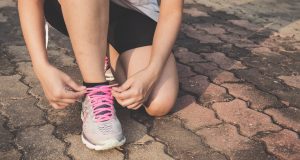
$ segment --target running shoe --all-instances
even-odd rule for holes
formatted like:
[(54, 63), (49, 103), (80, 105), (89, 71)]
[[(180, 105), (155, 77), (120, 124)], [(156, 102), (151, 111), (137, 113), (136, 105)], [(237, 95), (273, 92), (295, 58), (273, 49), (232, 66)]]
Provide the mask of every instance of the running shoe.
[(111, 93), (111, 85), (99, 85), (91, 88), (87, 88), (87, 93), (82, 104), (81, 118), (83, 122), (82, 141), (88, 148), (96, 150), (105, 150), (117, 147), (122, 145), (125, 143), (126, 139), (123, 134), (121, 125), (116, 115), (113, 103), (113, 97)]

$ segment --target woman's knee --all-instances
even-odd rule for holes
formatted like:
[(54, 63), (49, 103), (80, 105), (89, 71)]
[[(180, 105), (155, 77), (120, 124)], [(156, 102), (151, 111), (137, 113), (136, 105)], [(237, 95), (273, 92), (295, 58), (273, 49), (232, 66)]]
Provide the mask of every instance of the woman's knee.
[(160, 117), (158, 116), (163, 116), (169, 113), (173, 107), (175, 103), (175, 100), (158, 100), (156, 101), (152, 101), (149, 105), (145, 106), (147, 107), (145, 108), (147, 113), (151, 116)]

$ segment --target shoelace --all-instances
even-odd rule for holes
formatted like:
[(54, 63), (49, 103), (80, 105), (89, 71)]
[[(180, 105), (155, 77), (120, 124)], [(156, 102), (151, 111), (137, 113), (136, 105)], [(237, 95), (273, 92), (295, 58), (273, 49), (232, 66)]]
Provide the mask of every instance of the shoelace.
[(95, 117), (96, 122), (101, 122), (109, 120), (112, 118), (114, 108), (113, 105), (113, 97), (111, 93), (111, 86), (107, 85), (102, 85), (104, 86), (99, 86), (88, 88), (87, 87), (88, 94), (87, 92), (87, 96), (89, 96), (91, 100), (93, 112)]

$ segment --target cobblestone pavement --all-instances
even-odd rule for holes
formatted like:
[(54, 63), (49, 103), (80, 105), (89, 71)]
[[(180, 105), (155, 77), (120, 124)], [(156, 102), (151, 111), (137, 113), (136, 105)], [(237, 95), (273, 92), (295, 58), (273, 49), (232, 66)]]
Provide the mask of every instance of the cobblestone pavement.
[[(143, 110), (131, 112), (123, 109), (118, 109), (118, 113), (128, 140), (125, 146), (115, 149), (102, 152), (97, 152), (89, 150), (83, 146), (80, 139), (81, 123), (79, 116), (81, 107), (79, 103), (65, 110), (54, 110), (48, 104), (41, 87), (32, 70), (31, 63), (22, 38), (17, 16), (16, 3), (12, 0), (0, 0), (0, 23), (1, 27), (0, 40), (0, 159), (4, 160), (27, 159), (44, 159), (55, 160), (74, 159), (79, 160), (92, 159), (167, 160), (171, 159), (196, 160), (300, 160), (300, 43), (299, 39), (300, 1), (293, 0), (185, 0), (184, 20), (178, 40), (174, 49), (180, 78), (180, 93), (176, 104), (170, 115), (159, 118), (148, 117)], [(80, 82), (80, 74), (67, 38), (52, 30), (49, 47), (49, 58), (51, 62)]]

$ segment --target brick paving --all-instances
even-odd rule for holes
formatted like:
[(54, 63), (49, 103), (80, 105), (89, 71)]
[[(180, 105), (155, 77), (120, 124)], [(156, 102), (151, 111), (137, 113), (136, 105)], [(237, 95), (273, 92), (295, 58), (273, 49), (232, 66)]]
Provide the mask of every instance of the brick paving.
[[(0, 159), (6, 160), (25, 159), (71, 159), (82, 160), (86, 159), (165, 160), (173, 159), (192, 160), (300, 160), (300, 154), (300, 41), (299, 21), (300, 17), (300, 2), (296, 0), (263, 0), (259, 1), (251, 0), (244, 1), (236, 0), (185, 0), (183, 25), (174, 49), (174, 54), (176, 58), (180, 82), (180, 92), (174, 108), (169, 115), (158, 118), (147, 116), (144, 110), (132, 111), (118, 108), (118, 113), (128, 140), (124, 146), (107, 151), (98, 152), (87, 149), (80, 141), (81, 125), (80, 114), (81, 104), (77, 103), (64, 110), (55, 110), (47, 103), (41, 87), (32, 70), (31, 62), (22, 38), (17, 13), (15, 0), (0, 0), (0, 7), (0, 124)], [(68, 38), (51, 29), (48, 57), (52, 63), (81, 83), (80, 73), (70, 46)]]

